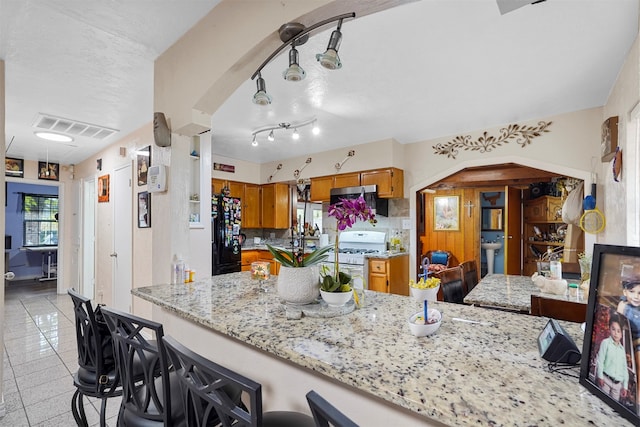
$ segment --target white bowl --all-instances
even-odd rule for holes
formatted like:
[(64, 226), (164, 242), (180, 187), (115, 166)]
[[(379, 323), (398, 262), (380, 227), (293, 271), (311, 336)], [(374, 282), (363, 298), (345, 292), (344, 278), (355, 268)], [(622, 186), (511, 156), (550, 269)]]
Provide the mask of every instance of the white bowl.
[(438, 322), (427, 324), (416, 324), (415, 321), (417, 317), (423, 317), (423, 312), (418, 312), (412, 315), (408, 320), (409, 327), (412, 334), (419, 337), (431, 335), (437, 331), (441, 325), (442, 315), (438, 310), (434, 309), (428, 309), (428, 318), (436, 318)]
[(342, 306), (349, 302), (352, 297), (353, 293), (352, 291), (344, 292), (326, 292), (321, 289), (321, 295), (323, 300), (330, 306), (337, 307)]

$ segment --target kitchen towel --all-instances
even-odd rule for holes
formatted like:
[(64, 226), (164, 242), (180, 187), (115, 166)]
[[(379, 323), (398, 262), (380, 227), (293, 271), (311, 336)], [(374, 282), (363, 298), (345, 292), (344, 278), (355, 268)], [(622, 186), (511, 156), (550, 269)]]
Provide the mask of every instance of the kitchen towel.
[(328, 234), (320, 234), (319, 239), (319, 247), (321, 248), (329, 245), (329, 243)]

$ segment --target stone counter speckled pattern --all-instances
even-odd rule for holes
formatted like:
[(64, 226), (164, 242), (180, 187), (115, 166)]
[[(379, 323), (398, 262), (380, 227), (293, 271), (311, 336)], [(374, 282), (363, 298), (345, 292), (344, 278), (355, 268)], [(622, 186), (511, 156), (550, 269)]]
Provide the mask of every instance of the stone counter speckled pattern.
[(529, 276), (524, 276), (497, 274), (491, 274), (482, 278), (478, 284), (464, 298), (464, 303), (482, 306), (496, 307), (510, 310), (527, 312), (531, 312), (531, 294), (554, 299), (577, 302), (587, 304), (587, 299), (583, 297), (582, 291), (578, 290), (578, 297), (571, 297), (564, 295), (558, 295), (546, 293), (542, 293)]
[[(418, 338), (411, 335), (406, 322), (409, 316), (420, 309), (420, 304), (409, 297), (367, 291), (364, 307), (346, 315), (328, 319), (305, 317), (299, 320), (287, 320), (284, 307), (280, 304), (275, 293), (259, 293), (248, 272), (218, 276), (188, 285), (160, 285), (133, 289), (133, 294), (177, 315), (278, 357), (446, 425), (556, 426), (609, 425), (631, 425), (579, 384), (577, 378), (549, 372), (537, 349), (537, 336), (546, 324), (547, 319), (476, 307), (438, 302), (431, 304), (443, 313), (443, 325), (433, 336)], [(580, 348), (582, 343), (580, 324), (561, 322)], [(453, 321), (453, 317), (491, 323), (487, 325)], [(261, 316), (256, 316), (256, 307), (260, 308)]]

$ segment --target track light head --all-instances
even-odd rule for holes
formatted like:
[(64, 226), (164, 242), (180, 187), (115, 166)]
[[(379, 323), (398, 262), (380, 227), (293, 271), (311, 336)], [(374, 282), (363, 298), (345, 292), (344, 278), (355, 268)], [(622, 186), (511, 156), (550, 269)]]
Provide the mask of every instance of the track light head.
[(289, 67), (283, 72), (283, 76), (285, 80), (290, 81), (301, 81), (306, 77), (306, 73), (299, 64), (299, 57), (297, 49), (295, 49), (295, 44), (292, 44), (292, 47), (289, 53)]
[(316, 58), (324, 68), (332, 70), (338, 69), (342, 67), (340, 59), (338, 55), (338, 50), (341, 42), (342, 36), (340, 29), (342, 24), (342, 20), (340, 20), (337, 29), (332, 32), (327, 48), (324, 54), (317, 54)]
[(257, 137), (255, 133), (253, 136), (252, 146), (258, 146)]
[(312, 127), (312, 131), (313, 135), (319, 135), (320, 131), (320, 129), (317, 124), (317, 121), (314, 120)]
[(297, 128), (295, 128), (293, 133), (292, 134), (292, 138), (293, 140), (297, 140), (301, 137), (300, 136), (298, 132)]
[(272, 100), (270, 96), (266, 93), (266, 85), (264, 80), (261, 76), (261, 74), (258, 74), (257, 83), (257, 91), (253, 97), (253, 103), (258, 105), (262, 105), (262, 106), (271, 104)]
[(272, 142), (275, 140), (274, 133), (274, 132), (275, 131), (271, 130), (268, 136), (268, 140)]

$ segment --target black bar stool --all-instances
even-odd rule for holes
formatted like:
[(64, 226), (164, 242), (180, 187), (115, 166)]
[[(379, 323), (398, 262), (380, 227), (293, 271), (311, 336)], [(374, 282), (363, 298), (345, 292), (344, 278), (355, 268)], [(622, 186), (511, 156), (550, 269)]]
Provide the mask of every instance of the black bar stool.
[(308, 402), (315, 421), (316, 427), (358, 427), (358, 425), (322, 397), (315, 391), (311, 390), (306, 396)]
[(114, 358), (111, 335), (101, 314), (101, 306), (98, 305), (94, 311), (90, 300), (72, 289), (68, 289), (68, 293), (72, 300), (74, 307), (75, 324), (78, 355), (78, 370), (73, 376), (74, 383), (76, 390), (72, 398), (72, 413), (78, 426), (89, 426), (84, 409), (84, 396), (90, 396), (101, 400), (100, 419), (100, 426), (105, 427), (105, 413), (107, 398), (121, 396), (122, 392)]
[[(217, 418), (223, 427), (234, 425), (254, 427), (315, 427), (314, 419), (309, 416), (301, 413), (289, 411), (275, 411), (262, 413), (262, 405), (261, 384), (254, 381), (209, 360), (190, 350), (169, 336), (165, 336), (163, 340), (182, 387), (182, 393), (188, 426), (202, 427), (211, 425)], [(233, 390), (240, 390), (245, 393), (248, 400), (246, 404), (240, 402), (229, 394), (229, 386)]]

